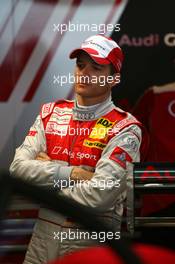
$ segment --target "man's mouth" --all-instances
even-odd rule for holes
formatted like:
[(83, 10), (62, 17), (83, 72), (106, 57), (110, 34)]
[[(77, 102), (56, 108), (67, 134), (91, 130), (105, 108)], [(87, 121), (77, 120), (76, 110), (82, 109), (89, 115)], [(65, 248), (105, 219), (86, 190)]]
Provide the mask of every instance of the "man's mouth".
[(77, 82), (78, 85), (90, 85), (92, 83), (86, 82)]

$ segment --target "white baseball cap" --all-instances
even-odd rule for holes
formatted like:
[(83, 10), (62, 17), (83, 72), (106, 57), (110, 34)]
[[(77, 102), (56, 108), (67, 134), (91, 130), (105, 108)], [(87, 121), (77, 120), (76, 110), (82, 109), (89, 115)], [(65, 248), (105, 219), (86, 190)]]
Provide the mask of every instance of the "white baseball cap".
[(74, 50), (70, 53), (69, 57), (72, 59), (77, 57), (80, 51), (84, 51), (90, 55), (90, 56), (96, 63), (106, 65), (112, 63), (118, 73), (121, 69), (124, 56), (122, 51), (121, 49), (115, 41), (110, 38), (103, 35), (95, 35), (88, 38), (82, 43), (81, 47)]

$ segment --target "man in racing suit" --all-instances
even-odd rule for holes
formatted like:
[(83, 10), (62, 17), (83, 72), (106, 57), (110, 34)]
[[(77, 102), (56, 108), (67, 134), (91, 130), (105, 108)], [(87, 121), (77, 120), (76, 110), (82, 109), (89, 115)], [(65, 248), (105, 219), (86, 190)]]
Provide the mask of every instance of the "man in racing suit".
[[(52, 187), (58, 182), (61, 194), (71, 198), (80, 203), (87, 206), (99, 209), (101, 217), (106, 219), (115, 230), (120, 230), (120, 224), (123, 211), (123, 202), (126, 197), (126, 185), (132, 181), (132, 173), (133, 167), (132, 162), (139, 162), (141, 142), (142, 146), (146, 146), (145, 137), (142, 129), (142, 125), (130, 114), (123, 111), (115, 106), (111, 100), (110, 92), (112, 88), (117, 82), (123, 58), (122, 52), (119, 46), (111, 39), (100, 35), (89, 37), (82, 45), (80, 49), (75, 50), (70, 54), (70, 58), (77, 58), (75, 70), (75, 89), (76, 99), (73, 101), (61, 100), (43, 105), (40, 114), (31, 128), (24, 142), (17, 150), (13, 161), (10, 168), (11, 173), (16, 177), (20, 177), (34, 184)], [(92, 240), (79, 238), (74, 236), (74, 239), (67, 236), (70, 231), (75, 233), (79, 230), (78, 225), (71, 220), (48, 209), (40, 208), (39, 215), (26, 256), (24, 263), (33, 264), (44, 263), (57, 257), (80, 248), (85, 247), (92, 244)], [(74, 186), (64, 185), (65, 188), (60, 188), (62, 182), (68, 182), (73, 179), (75, 182)], [(112, 75), (112, 81), (106, 79), (102, 86), (99, 80), (101, 76), (107, 77)], [(67, 239), (61, 240), (59, 236), (54, 237), (54, 234), (64, 234)], [(96, 83), (91, 81), (93, 76), (98, 77)]]

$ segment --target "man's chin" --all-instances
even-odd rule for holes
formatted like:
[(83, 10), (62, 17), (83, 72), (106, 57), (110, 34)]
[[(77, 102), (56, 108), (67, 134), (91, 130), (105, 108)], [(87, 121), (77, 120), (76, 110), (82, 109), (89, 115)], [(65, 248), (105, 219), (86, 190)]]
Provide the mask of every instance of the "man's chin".
[(77, 90), (79, 91), (74, 92), (78, 95), (84, 97), (90, 97), (90, 96), (87, 92), (81, 91)]
[(90, 89), (90, 86), (88, 85), (77, 85), (75, 88), (75, 93), (82, 95), (88, 95), (90, 91), (89, 87)]

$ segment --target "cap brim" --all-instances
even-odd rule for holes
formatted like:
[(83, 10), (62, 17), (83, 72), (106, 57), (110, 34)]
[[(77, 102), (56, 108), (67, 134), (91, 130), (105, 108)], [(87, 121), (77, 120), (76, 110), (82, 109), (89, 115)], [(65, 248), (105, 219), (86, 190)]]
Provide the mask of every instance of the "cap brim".
[(71, 52), (69, 56), (70, 59), (73, 59), (78, 57), (79, 53), (83, 51), (87, 53), (97, 64), (107, 65), (111, 63), (107, 58), (102, 58), (98, 56), (96, 51), (94, 49), (94, 53), (92, 49), (80, 48), (78, 49), (76, 49)]

